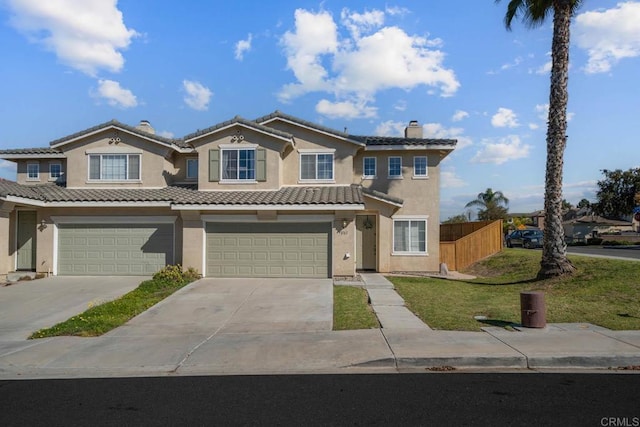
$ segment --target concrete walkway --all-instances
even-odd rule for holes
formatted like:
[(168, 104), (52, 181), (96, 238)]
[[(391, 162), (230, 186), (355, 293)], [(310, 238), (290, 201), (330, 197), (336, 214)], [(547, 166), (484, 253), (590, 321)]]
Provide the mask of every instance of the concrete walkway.
[[(432, 330), (411, 313), (386, 279), (378, 274), (364, 274), (362, 283), (369, 293), (372, 305), (382, 325), (379, 329), (348, 331), (330, 331), (324, 313), (315, 322), (288, 326), (276, 306), (262, 306), (254, 288), (239, 304), (235, 312), (245, 311), (250, 322), (240, 325), (231, 314), (221, 323), (216, 320), (220, 314), (206, 300), (206, 291), (196, 282), (183, 289), (183, 301), (192, 301), (191, 312), (178, 305), (163, 313), (162, 304), (144, 314), (149, 318), (157, 317), (164, 326), (156, 329), (140, 318), (101, 337), (93, 338), (62, 337), (36, 340), (0, 338), (0, 379), (182, 375), (401, 372), (408, 370), (446, 369), (453, 367), (460, 369), (601, 369), (640, 366), (640, 331), (614, 331), (588, 324), (551, 324), (543, 329), (518, 328), (511, 330), (495, 327), (483, 328), (483, 332), (440, 331)], [(183, 322), (187, 313), (196, 313), (203, 322), (218, 325), (213, 332), (195, 322)], [(264, 325), (260, 325), (258, 311), (268, 314)], [(171, 300), (160, 303), (171, 306)]]

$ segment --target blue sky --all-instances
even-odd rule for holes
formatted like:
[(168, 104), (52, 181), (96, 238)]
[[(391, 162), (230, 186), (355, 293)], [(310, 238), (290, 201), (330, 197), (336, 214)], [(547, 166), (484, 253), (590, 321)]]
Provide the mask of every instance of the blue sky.
[[(442, 164), (441, 219), (466, 211), (463, 206), (488, 187), (502, 191), (511, 200), (510, 212), (530, 212), (543, 207), (546, 118), (548, 100), (551, 23), (532, 30), (517, 22), (510, 33), (504, 29), (503, 18), (507, 0), (497, 5), (492, 0), (434, 1), (321, 1), (228, 2), (120, 0), (0, 0), (0, 39), (4, 65), (0, 69), (0, 148), (47, 146), (50, 141), (115, 118), (132, 126), (146, 118), (161, 135), (179, 137), (239, 115), (251, 119), (277, 110), (350, 133), (399, 136), (409, 120), (419, 120), (427, 136), (459, 139), (458, 148)], [(640, 1), (586, 1), (573, 21), (571, 55), (568, 145), (565, 154), (564, 195), (573, 205), (583, 198), (593, 200), (602, 169), (639, 167), (640, 103)], [(15, 179), (13, 163), (0, 161), (0, 177)]]

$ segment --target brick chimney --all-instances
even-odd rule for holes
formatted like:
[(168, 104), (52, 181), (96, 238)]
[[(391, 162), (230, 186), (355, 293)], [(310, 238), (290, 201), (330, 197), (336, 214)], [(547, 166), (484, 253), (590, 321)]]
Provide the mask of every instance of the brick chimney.
[(423, 137), (423, 130), (422, 126), (420, 126), (417, 120), (411, 120), (409, 124), (405, 129), (405, 138), (413, 138), (422, 139)]

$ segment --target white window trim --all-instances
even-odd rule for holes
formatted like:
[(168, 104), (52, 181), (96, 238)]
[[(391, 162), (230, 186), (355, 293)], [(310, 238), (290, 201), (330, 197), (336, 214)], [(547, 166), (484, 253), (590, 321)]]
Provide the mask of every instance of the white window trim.
[[(51, 181), (55, 181), (61, 177), (62, 177), (63, 173), (62, 167), (62, 163), (60, 162), (50, 162), (49, 165), (49, 180)], [(58, 165), (60, 168), (60, 173), (59, 177), (56, 177), (52, 176), (51, 169), (53, 165)]]
[[(27, 164), (26, 177), (26, 181), (40, 181), (40, 163), (38, 162), (28, 162)], [(34, 178), (29, 176), (29, 168), (32, 164), (33, 165), (37, 167), (37, 176)]]
[[(242, 146), (230, 144), (222, 144), (218, 147), (220, 148), (219, 163), (219, 178), (218, 182), (221, 184), (252, 184), (257, 183), (256, 174), (257, 176), (257, 169), (256, 152), (257, 144), (243, 144)], [(223, 152), (226, 151), (254, 151), (254, 179), (227, 179), (223, 178), (224, 174), (224, 169)], [(238, 154), (238, 162), (241, 160)], [(239, 166), (237, 170), (239, 174)]]
[[(375, 157), (364, 157), (362, 162), (362, 166), (363, 170), (362, 179), (375, 179), (377, 176), (377, 158)], [(374, 167), (375, 173), (371, 175), (366, 174), (365, 161), (368, 159), (373, 159), (374, 163)]]
[[(428, 156), (424, 155), (426, 156), (414, 156), (413, 159), (413, 179), (427, 179), (429, 178), (428, 167)], [(416, 173), (416, 159), (418, 159), (421, 158), (425, 159), (425, 173), (424, 175), (420, 175)]]
[[(388, 168), (387, 169), (387, 173), (388, 179), (403, 179), (403, 170), (402, 157), (400, 156), (389, 156), (387, 164)], [(400, 159), (400, 174), (398, 175), (391, 175), (391, 160), (393, 159)]]
[[(298, 183), (335, 183), (335, 175), (336, 171), (335, 164), (335, 149), (317, 150), (319, 149), (298, 149), (299, 154), (298, 158), (299, 162), (299, 178)], [(316, 177), (317, 175), (317, 155), (326, 155), (329, 154), (332, 156), (332, 179), (302, 179), (302, 155), (316, 155)]]
[[(87, 183), (137, 183), (142, 182), (142, 155), (138, 153), (126, 152), (115, 152), (107, 153), (101, 152), (103, 153), (93, 153), (87, 154)], [(114, 155), (139, 156), (138, 173), (138, 179), (109, 180), (100, 178), (96, 179), (90, 179), (91, 172), (90, 165), (90, 160), (92, 156), (100, 156), (101, 159), (100, 164), (100, 176), (102, 173), (102, 156), (106, 155), (112, 156)], [(126, 172), (128, 176), (128, 174), (128, 163)]]
[[(429, 245), (428, 242), (428, 222), (429, 216), (409, 215), (402, 216), (397, 216), (393, 217), (392, 232), (392, 239), (391, 244), (392, 252), (392, 256), (428, 256)], [(423, 252), (399, 251), (395, 251), (395, 221), (425, 221), (425, 251)]]
[[(198, 178), (199, 167), (198, 158), (196, 157), (190, 157), (185, 160), (185, 169), (186, 167), (185, 174), (185, 179), (190, 180), (197, 180)], [(195, 176), (189, 176), (189, 162), (191, 161), (195, 161), (197, 165)]]

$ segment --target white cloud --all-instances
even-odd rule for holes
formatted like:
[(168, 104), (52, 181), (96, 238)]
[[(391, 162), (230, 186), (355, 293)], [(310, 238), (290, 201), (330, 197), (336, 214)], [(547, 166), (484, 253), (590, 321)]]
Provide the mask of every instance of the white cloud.
[(407, 107), (407, 104), (405, 100), (398, 100), (393, 106), (394, 109), (398, 111), (405, 111)]
[(502, 164), (510, 160), (514, 160), (528, 157), (532, 146), (523, 143), (517, 135), (510, 135), (499, 140), (485, 139), (481, 142), (482, 147), (471, 160), (472, 163), (485, 163)]
[(163, 137), (166, 138), (174, 138), (175, 134), (172, 132), (164, 130), (166, 131), (157, 132), (158, 135)]
[(408, 124), (402, 122), (389, 120), (379, 124), (374, 131), (374, 134), (380, 136), (387, 136), (398, 137), (404, 135), (404, 130)]
[(43, 45), (49, 50), (54, 52), (60, 61), (91, 76), (96, 76), (98, 70), (103, 69), (113, 72), (119, 72), (125, 63), (121, 51), (130, 45), (132, 38), (138, 35), (136, 31), (125, 26), (122, 13), (117, 7), (117, 0), (8, 0), (12, 14), (10, 21), (15, 28), (24, 33), (32, 41)]
[(16, 168), (16, 163), (8, 161), (9, 160), (0, 159), (0, 169), (11, 169), (15, 170)]
[(549, 61), (547, 62), (535, 70), (536, 75), (537, 74), (544, 75), (549, 74), (552, 68), (552, 61)]
[(342, 117), (347, 119), (366, 118), (371, 118), (377, 116), (377, 108), (369, 106), (365, 102), (351, 101), (332, 102), (324, 99), (317, 103), (316, 108), (316, 112), (330, 118), (335, 118)]
[(456, 175), (455, 168), (449, 167), (441, 170), (440, 179), (441, 177), (441, 188), (458, 188), (463, 187), (469, 184)]
[(183, 87), (186, 92), (184, 99), (184, 102), (191, 108), (195, 110), (202, 111), (207, 110), (211, 98), (213, 94), (211, 90), (200, 83), (196, 81), (183, 80)]
[(492, 116), (491, 124), (495, 127), (505, 127), (514, 128), (519, 126), (517, 116), (513, 110), (506, 108), (500, 107), (497, 113)]
[(589, 58), (585, 69), (586, 73), (602, 73), (610, 71), (611, 67), (624, 58), (631, 58), (640, 56), (640, 2), (632, 1), (620, 2), (612, 9), (590, 11), (578, 15), (575, 20), (575, 39), (578, 46), (587, 51)]
[(281, 40), (287, 60), (287, 67), (293, 72), (296, 81), (282, 87), (278, 97), (284, 103), (310, 92), (324, 92), (335, 96), (335, 103), (341, 103), (351, 99), (366, 100), (366, 112), (375, 100), (376, 93), (391, 88), (411, 90), (419, 86), (438, 89), (441, 96), (453, 96), (460, 86), (453, 70), (443, 67), (445, 55), (438, 47), (442, 44), (441, 40), (409, 35), (399, 27), (385, 25), (385, 14), (392, 15), (391, 11), (372, 10), (361, 14), (344, 9), (341, 15), (340, 27), (327, 11), (316, 12), (299, 9), (295, 13), (295, 29), (284, 34)]
[(540, 126), (538, 124), (534, 123), (529, 123), (528, 125), (529, 129), (534, 130), (540, 129), (539, 128)]
[(96, 98), (102, 98), (106, 100), (109, 105), (125, 108), (137, 107), (138, 103), (136, 96), (128, 89), (122, 88), (119, 82), (106, 79), (100, 79), (98, 82), (98, 87), (97, 92), (91, 92), (92, 96)]
[(250, 51), (251, 49), (252, 39), (252, 35), (253, 34), (249, 33), (247, 39), (238, 41), (235, 46), (235, 59), (242, 61), (244, 56), (244, 53)]
[(454, 122), (457, 122), (469, 117), (469, 113), (465, 111), (461, 110), (457, 110), (454, 114), (451, 120)]

